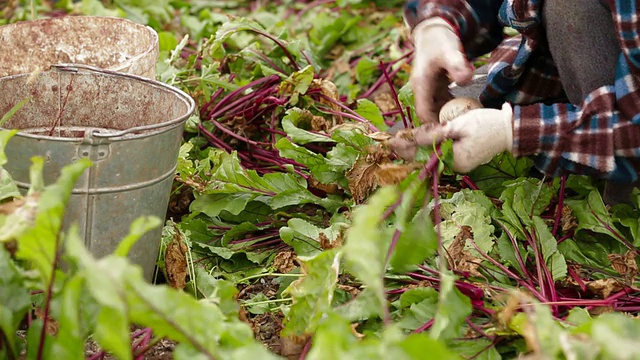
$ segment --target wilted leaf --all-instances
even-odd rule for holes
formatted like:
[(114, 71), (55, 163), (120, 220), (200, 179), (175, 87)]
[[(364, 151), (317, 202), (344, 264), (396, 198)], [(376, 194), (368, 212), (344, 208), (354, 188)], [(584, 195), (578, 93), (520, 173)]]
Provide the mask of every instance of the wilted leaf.
[(560, 344), (558, 340), (562, 332), (562, 328), (560, 324), (554, 320), (550, 309), (547, 305), (542, 305), (522, 293), (512, 293), (515, 302), (523, 311), (515, 314), (511, 319), (509, 323), (510, 327), (524, 337), (527, 344), (528, 349), (532, 351), (533, 358), (542, 359), (555, 359), (561, 350)]
[(566, 205), (565, 204), (562, 208), (561, 223), (562, 232), (567, 233), (576, 229), (578, 225), (570, 207)]
[(385, 132), (376, 132), (372, 133), (367, 135), (367, 136), (372, 139), (376, 141), (384, 143), (385, 142), (393, 137), (393, 136)]
[(395, 101), (391, 92), (389, 91), (382, 91), (375, 94), (373, 101), (379, 107), (382, 112), (389, 112), (397, 109), (397, 105)]
[(462, 226), (459, 233), (451, 244), (447, 250), (449, 264), (451, 269), (463, 272), (467, 272), (472, 276), (478, 277), (482, 275), (478, 271), (479, 265), (481, 260), (471, 255), (469, 251), (465, 249), (467, 241), (474, 241), (471, 227), (467, 226)]
[[(51, 335), (52, 336), (56, 336), (59, 330), (59, 326), (57, 322), (51, 315), (52, 314), (48, 314), (47, 319), (46, 330), (47, 334)], [(36, 317), (44, 322), (45, 315), (44, 310), (40, 307), (36, 307), (34, 310), (34, 314)]]
[(633, 280), (638, 273), (638, 266), (636, 260), (636, 251), (628, 250), (624, 256), (617, 254), (612, 254), (608, 255), (608, 258), (611, 262), (612, 267), (621, 275), (625, 277), (626, 281), (631, 284)]
[(287, 336), (283, 336), (280, 338), (281, 350), (281, 354), (288, 359), (295, 360), (299, 359), (302, 353), (305, 346), (310, 339), (310, 335), (297, 336), (295, 335), (291, 335)]
[(359, 157), (355, 164), (353, 166), (346, 174), (349, 184), (349, 189), (356, 204), (362, 204), (368, 197), (378, 186), (376, 174), (380, 166), (376, 163), (371, 163), (367, 161), (366, 157)]
[(295, 253), (291, 251), (281, 251), (274, 257), (272, 266), (280, 273), (287, 273), (298, 267)]
[(604, 299), (608, 298), (611, 293), (620, 291), (624, 288), (623, 284), (617, 280), (612, 278), (602, 279), (591, 281), (586, 283), (588, 290)]
[(182, 290), (186, 285), (186, 278), (188, 274), (187, 261), (188, 248), (183, 240), (180, 232), (176, 231), (171, 242), (167, 246), (165, 254), (165, 268), (169, 284), (174, 288)]
[(400, 183), (408, 177), (414, 171), (420, 167), (418, 165), (406, 164), (383, 163), (379, 165), (375, 172), (375, 176), (377, 181), (380, 186), (391, 185), (396, 185)]
[(320, 233), (319, 236), (320, 245), (323, 250), (325, 250), (340, 247), (342, 246), (342, 234), (338, 233), (335, 238), (336, 239), (331, 239), (326, 235), (324, 233)]
[[(470, 227), (474, 235), (474, 242), (484, 253), (489, 253), (493, 247), (495, 242), (495, 229), (490, 216), (496, 208), (482, 192), (466, 189), (460, 191), (455, 193), (450, 199), (443, 199), (439, 202), (441, 207), (440, 211), (441, 217), (445, 220), (440, 223), (443, 243), (446, 247), (451, 243), (460, 232), (460, 229), (464, 226)], [(474, 257), (481, 256), (471, 243), (465, 242), (465, 250), (469, 251)], [(433, 200), (429, 205), (431, 210), (434, 205)]]

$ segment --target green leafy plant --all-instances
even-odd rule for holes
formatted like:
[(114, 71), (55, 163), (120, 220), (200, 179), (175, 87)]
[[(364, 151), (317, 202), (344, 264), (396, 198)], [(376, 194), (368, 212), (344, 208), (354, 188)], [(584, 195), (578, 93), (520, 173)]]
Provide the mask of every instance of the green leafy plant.
[[(40, 177), (42, 159), (33, 159), (31, 191), (22, 196), (4, 169), (0, 171), (0, 327), (0, 350), (11, 359), (26, 351), (27, 359), (101, 357), (108, 352), (119, 358), (140, 358), (164, 337), (176, 342), (175, 358), (328, 358), (407, 359), (438, 358), (493, 359), (506, 358), (615, 359), (636, 358), (638, 295), (637, 247), (640, 242), (638, 191), (635, 203), (606, 207), (600, 195), (600, 183), (587, 177), (540, 178), (529, 159), (502, 154), (465, 176), (450, 172), (451, 143), (420, 150), (418, 163), (402, 163), (384, 147), (384, 132), (395, 123), (414, 125), (413, 98), (408, 82), (413, 46), (401, 19), (401, 1), (124, 1), (102, 2), (87, 0), (77, 3), (60, 1), (55, 10), (42, 3), (36, 10), (44, 16), (63, 12), (127, 17), (157, 29), (160, 40), (159, 80), (183, 89), (197, 101), (198, 111), (187, 123), (158, 264), (166, 284), (151, 285), (143, 281), (138, 268), (127, 261), (126, 252), (142, 233), (162, 223), (159, 219), (139, 218), (113, 255), (94, 260), (74, 230), (61, 234), (60, 221), (72, 184), (88, 163), (79, 162), (68, 167), (57, 183), (45, 186)], [(96, 354), (84, 353), (87, 339), (101, 347)], [(24, 9), (18, 7), (8, 22), (28, 18)], [(0, 143), (4, 148), (13, 132), (0, 131)], [(7, 160), (0, 151), (0, 167)]]

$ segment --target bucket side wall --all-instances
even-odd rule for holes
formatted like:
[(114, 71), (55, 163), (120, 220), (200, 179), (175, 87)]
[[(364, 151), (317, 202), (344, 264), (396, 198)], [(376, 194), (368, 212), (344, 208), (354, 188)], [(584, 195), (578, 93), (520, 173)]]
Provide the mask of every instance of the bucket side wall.
[(139, 75), (155, 79), (155, 63), (157, 62), (159, 49), (157, 33), (152, 29), (125, 19), (109, 17), (83, 16), (64, 16), (66, 17), (19, 22), (0, 27), (0, 77), (46, 70), (53, 64), (64, 63), (77, 63)]

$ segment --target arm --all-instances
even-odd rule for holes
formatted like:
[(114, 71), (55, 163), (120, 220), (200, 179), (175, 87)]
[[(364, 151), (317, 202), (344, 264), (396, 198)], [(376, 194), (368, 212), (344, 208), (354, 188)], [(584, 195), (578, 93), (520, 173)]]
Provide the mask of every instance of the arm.
[(640, 28), (630, 20), (635, 15), (622, 8), (619, 1), (610, 0), (609, 4), (621, 51), (616, 71), (616, 83), (612, 86), (604, 86), (596, 89), (586, 97), (579, 107), (568, 104), (546, 105), (538, 104), (518, 107), (514, 107), (514, 135), (513, 151), (515, 155), (536, 155), (537, 166), (547, 174), (556, 175), (567, 173), (594, 175), (600, 175), (608, 179), (624, 182), (637, 181), (640, 152), (640, 45), (635, 41), (640, 35)]
[(503, 0), (470, 0), (466, 1), (458, 0), (409, 0), (405, 7), (404, 14), (407, 25), (413, 30), (417, 24), (426, 19), (434, 17), (441, 17), (456, 29), (461, 40), (467, 57), (472, 59), (490, 52), (503, 41), (503, 27), (498, 20), (498, 13)]

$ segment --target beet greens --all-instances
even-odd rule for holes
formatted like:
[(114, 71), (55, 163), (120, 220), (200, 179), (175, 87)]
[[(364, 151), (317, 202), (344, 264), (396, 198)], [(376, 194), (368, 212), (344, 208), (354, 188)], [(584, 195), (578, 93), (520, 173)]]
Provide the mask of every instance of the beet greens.
[[(10, 309), (10, 316), (0, 324), (0, 353), (14, 359), (23, 345), (32, 359), (53, 356), (82, 357), (88, 334), (102, 347), (89, 357), (96, 360), (110, 353), (122, 358), (142, 358), (164, 337), (177, 342), (176, 355), (212, 358), (251, 358), (347, 359), (400, 357), (421, 360), (427, 352), (435, 358), (498, 359), (529, 355), (536, 358), (638, 358), (640, 295), (637, 289), (640, 203), (609, 208), (602, 203), (600, 182), (586, 177), (540, 178), (531, 161), (502, 154), (465, 176), (450, 171), (453, 153), (450, 141), (419, 150), (414, 163), (403, 163), (385, 147), (386, 130), (397, 123), (409, 128), (417, 125), (408, 78), (413, 52), (410, 35), (401, 23), (401, 1), (218, 1), (205, 5), (190, 1), (140, 5), (133, 1), (117, 1), (109, 8), (94, 0), (81, 11), (90, 14), (123, 14), (156, 28), (161, 38), (158, 78), (189, 93), (198, 102), (198, 114), (187, 122), (159, 259), (159, 275), (169, 286), (144, 284), (136, 269), (119, 252), (100, 261), (91, 257), (75, 234), (58, 234), (45, 219), (59, 219), (76, 167), (67, 171), (58, 185), (21, 198), (14, 184), (0, 176), (0, 237), (6, 246), (0, 248), (0, 288), (11, 289), (11, 295), (0, 290), (0, 310)], [(143, 218), (132, 227), (132, 239), (160, 221)], [(29, 320), (26, 342), (14, 335), (23, 317)], [(53, 270), (60, 256), (73, 266), (67, 271)], [(0, 132), (0, 151), (12, 134)], [(24, 222), (24, 214), (39, 215), (33, 223)], [(23, 250), (12, 254), (11, 241)], [(60, 325), (57, 333), (48, 325)]]

